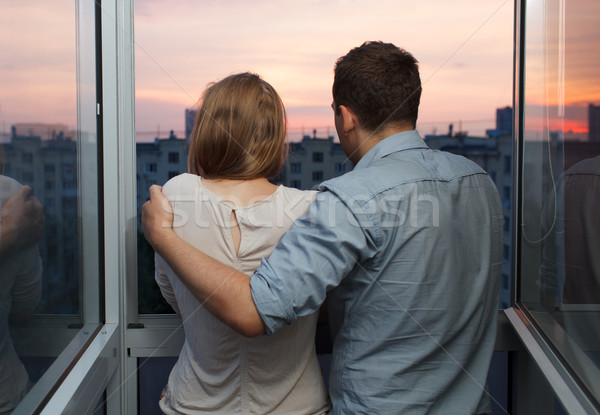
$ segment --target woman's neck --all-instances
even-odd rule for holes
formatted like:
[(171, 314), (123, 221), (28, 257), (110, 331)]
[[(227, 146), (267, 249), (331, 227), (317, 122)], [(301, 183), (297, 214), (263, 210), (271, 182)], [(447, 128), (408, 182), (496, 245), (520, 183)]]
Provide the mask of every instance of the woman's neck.
[(247, 180), (217, 179), (210, 179), (202, 178), (203, 186), (220, 197), (224, 200), (236, 206), (242, 207), (247, 206), (269, 197), (276, 191), (278, 186), (271, 183), (265, 178), (259, 178)]

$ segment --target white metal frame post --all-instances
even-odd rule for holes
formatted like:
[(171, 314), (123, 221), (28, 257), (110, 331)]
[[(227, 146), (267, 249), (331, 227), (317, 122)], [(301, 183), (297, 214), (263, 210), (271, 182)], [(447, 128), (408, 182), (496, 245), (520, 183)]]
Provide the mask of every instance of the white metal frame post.
[[(105, 284), (105, 323), (50, 400), (42, 413), (54, 413), (76, 414), (91, 413), (102, 396), (106, 392), (105, 406), (108, 414), (124, 414), (137, 413), (137, 379), (130, 366), (125, 343), (126, 323), (129, 317), (132, 302), (126, 276), (135, 272), (136, 259), (135, 158), (133, 60), (133, 4), (131, 0), (103, 0), (100, 4), (101, 38), (101, 62), (102, 92), (97, 107), (98, 114), (102, 115), (103, 135), (104, 254)], [(81, 8), (84, 4), (95, 4), (78, 0)]]
[[(98, 194), (98, 161), (97, 100), (96, 81), (95, 12), (95, 3), (78, 0), (75, 4), (75, 23), (77, 99), (78, 219), (80, 255), (80, 316), (60, 315), (35, 316), (31, 325), (14, 333), (22, 353), (34, 356), (58, 356), (15, 410), (15, 414), (38, 413), (41, 409), (45, 413), (57, 413), (68, 412), (66, 403), (71, 401), (76, 392), (68, 386), (81, 381), (85, 373), (81, 369), (87, 365), (96, 365), (99, 360), (87, 358), (93, 353), (95, 344), (104, 342), (108, 332), (101, 329), (99, 269), (99, 236), (98, 217), (100, 208)], [(79, 323), (83, 323), (80, 329), (70, 328), (69, 323)], [(46, 339), (43, 343), (32, 339)], [(36, 336), (31, 336), (31, 330), (35, 330)], [(96, 369), (96, 374), (102, 373)]]
[(104, 0), (102, 4), (102, 53), (104, 108), (105, 178), (105, 191), (106, 267), (106, 322), (117, 326), (118, 344), (117, 354), (119, 362), (116, 372), (107, 386), (107, 413), (112, 414), (122, 414), (137, 413), (137, 378), (131, 370), (125, 339), (127, 323), (131, 317), (131, 303), (135, 304), (135, 318), (137, 318), (137, 298), (133, 298), (136, 291), (129, 288), (127, 275), (135, 275), (137, 247), (136, 230), (135, 169), (134, 84), (133, 56), (134, 52), (133, 27), (133, 0)]
[(101, 297), (99, 279), (100, 260), (99, 255), (100, 242), (99, 215), (99, 176), (102, 172), (98, 165), (99, 141), (97, 123), (100, 112), (100, 106), (97, 88), (97, 58), (95, 24), (95, 4), (78, 0), (76, 4), (76, 15), (77, 85), (77, 154), (78, 178), (79, 244), (80, 250), (80, 308), (82, 324), (100, 324), (102, 317), (100, 313), (100, 301)]

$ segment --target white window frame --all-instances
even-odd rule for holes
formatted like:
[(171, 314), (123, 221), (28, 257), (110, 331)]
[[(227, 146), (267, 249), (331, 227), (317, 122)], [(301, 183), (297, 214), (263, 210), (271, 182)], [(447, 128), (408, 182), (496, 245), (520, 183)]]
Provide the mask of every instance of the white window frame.
[[(131, 402), (128, 386), (135, 385), (136, 378), (126, 376), (125, 343), (125, 322), (132, 309), (137, 309), (136, 290), (130, 290), (126, 275), (135, 275), (136, 238), (135, 164), (133, 57), (133, 1), (102, 0), (101, 5), (101, 54), (102, 98), (97, 101), (96, 108), (78, 107), (78, 129), (83, 131), (86, 124), (92, 124), (95, 132), (96, 116), (102, 116), (103, 140), (103, 198), (104, 230), (97, 229), (97, 224), (81, 215), (84, 267), (83, 296), (84, 325), (49, 370), (33, 388), (15, 414), (27, 414), (40, 410), (44, 414), (70, 413), (79, 414), (91, 412), (102, 397), (106, 396), (105, 406), (108, 414), (136, 413), (137, 402)], [(95, 2), (76, 0), (77, 35), (77, 61), (78, 75), (90, 69), (82, 67), (96, 61), (89, 54), (95, 51), (95, 33)], [(104, 232), (104, 324), (99, 326), (100, 297), (98, 274), (98, 246), (89, 242), (98, 238), (86, 238), (88, 233), (98, 235), (99, 230)], [(96, 165), (95, 152), (86, 152), (85, 139), (79, 155), (82, 175), (81, 204), (95, 198), (85, 197), (92, 187), (85, 172)]]

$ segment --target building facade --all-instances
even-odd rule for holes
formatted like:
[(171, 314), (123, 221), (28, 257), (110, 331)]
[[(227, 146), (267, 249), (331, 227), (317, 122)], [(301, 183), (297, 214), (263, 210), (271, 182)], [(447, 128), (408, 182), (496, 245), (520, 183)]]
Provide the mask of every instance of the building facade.
[(588, 106), (588, 122), (589, 142), (600, 142), (600, 106), (590, 103)]
[(316, 188), (321, 182), (341, 175), (352, 170), (354, 166), (352, 162), (345, 155), (339, 142), (334, 142), (333, 136), (326, 138), (318, 138), (315, 133), (311, 136), (305, 135), (301, 142), (293, 142), (289, 143), (289, 154), (281, 174), (274, 181), (277, 183), (290, 187), (307, 190)]
[[(34, 189), (34, 194), (44, 206), (45, 220), (45, 233), (38, 245), (43, 265), (42, 289), (43, 295), (37, 311), (41, 313), (78, 314), (79, 310), (79, 238), (79, 218), (77, 146), (73, 136), (65, 136), (65, 130), (58, 131), (50, 125), (36, 124), (35, 129), (17, 128), (13, 125), (10, 141), (0, 145), (0, 174), (13, 178), (23, 185), (27, 185)], [(33, 135), (42, 131), (49, 131), (43, 138), (39, 135)]]
[(136, 175), (137, 197), (137, 208), (139, 212), (143, 204), (149, 197), (148, 188), (154, 184), (163, 185), (171, 178), (188, 171), (187, 164), (187, 140), (176, 137), (172, 131), (168, 138), (157, 138), (152, 142), (136, 142), (136, 149), (137, 156)]

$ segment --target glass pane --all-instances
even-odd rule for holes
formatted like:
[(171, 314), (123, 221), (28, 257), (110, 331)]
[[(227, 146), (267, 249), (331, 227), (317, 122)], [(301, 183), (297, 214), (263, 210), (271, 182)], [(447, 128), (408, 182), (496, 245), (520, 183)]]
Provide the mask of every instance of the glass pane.
[[(496, 125), (496, 109), (505, 109), (512, 101), (512, 47), (513, 9), (510, 2), (495, 4), (462, 0), (450, 3), (442, 0), (407, 4), (386, 0), (377, 2), (377, 8), (370, 1), (338, 2), (239, 2), (231, 3), (180, 1), (175, 4), (140, 0), (135, 2), (137, 184), (139, 209), (148, 197), (147, 189), (152, 184), (163, 184), (173, 175), (186, 172), (186, 138), (190, 134), (196, 104), (208, 83), (219, 80), (232, 73), (249, 71), (258, 73), (278, 91), (286, 107), (291, 156), (277, 181), (291, 187), (309, 189), (330, 178), (349, 172), (353, 167), (343, 154), (337, 138), (331, 109), (333, 70), (336, 59), (368, 39), (391, 42), (412, 52), (419, 61), (424, 88), (417, 127), (422, 135), (436, 135), (454, 128), (448, 137), (457, 142), (468, 133), (473, 143), (471, 155), (491, 170), (498, 171), (498, 187), (511, 186), (511, 171), (504, 173), (501, 153), (511, 157), (511, 117), (504, 136), (489, 140), (488, 131), (501, 131)], [(138, 256), (139, 311), (144, 314), (169, 310), (154, 282), (152, 252), (140, 234)], [(502, 302), (508, 302), (510, 268), (508, 258)], [(494, 145), (485, 147), (486, 155), (481, 155), (482, 141)], [(507, 231), (506, 244), (511, 242)], [(510, 203), (505, 211), (510, 215)]]
[[(37, 1), (19, 2), (3, 2), (0, 17), (0, 49), (3, 53), (0, 68), (0, 278), (3, 288), (0, 298), (0, 414), (13, 409), (38, 379), (44, 375), (86, 321), (99, 321), (98, 307), (85, 317), (82, 300), (84, 279), (98, 287), (98, 194), (94, 51), (94, 8), (88, 16), (87, 38), (91, 42), (80, 44), (85, 52), (77, 51), (78, 29), (76, 19), (78, 15), (73, 1), (59, 0), (54, 2)], [(78, 65), (77, 53), (87, 59), (84, 65)], [(52, 370), (58, 377), (63, 371)]]
[(600, 224), (600, 77), (600, 29), (594, 17), (600, 13), (600, 4), (596, 1), (564, 1), (533, 1), (527, 3), (525, 26), (525, 85), (524, 96), (522, 212), (521, 243), (521, 278), (519, 282), (519, 299), (532, 313), (551, 341), (595, 396), (600, 399), (598, 383), (600, 358)]

